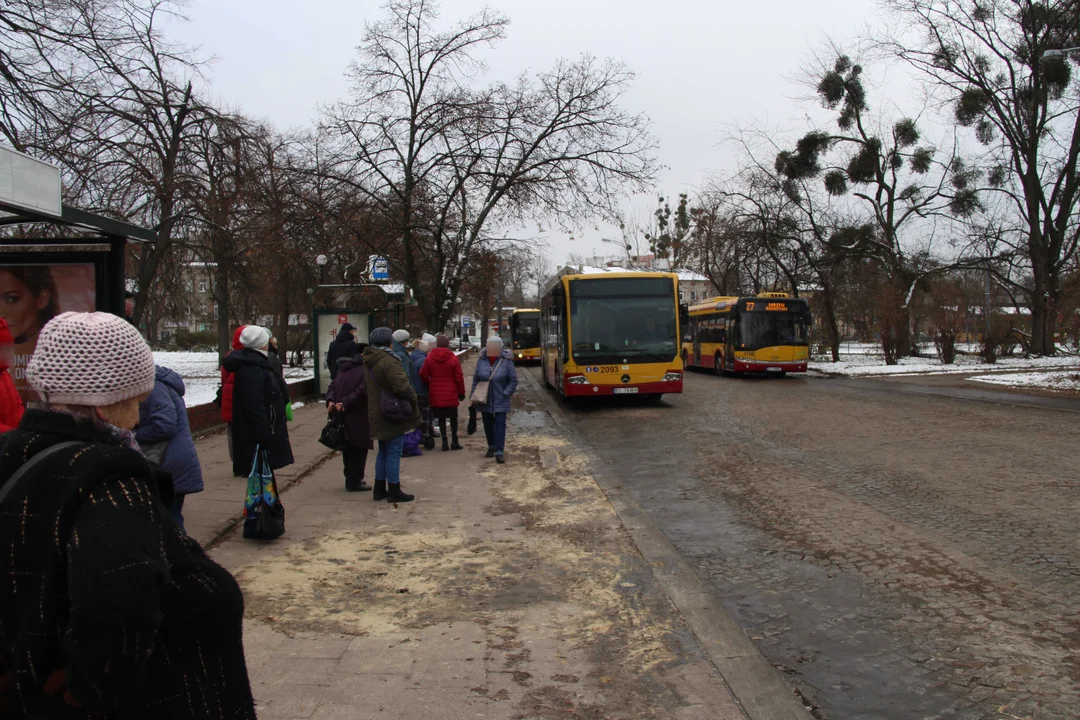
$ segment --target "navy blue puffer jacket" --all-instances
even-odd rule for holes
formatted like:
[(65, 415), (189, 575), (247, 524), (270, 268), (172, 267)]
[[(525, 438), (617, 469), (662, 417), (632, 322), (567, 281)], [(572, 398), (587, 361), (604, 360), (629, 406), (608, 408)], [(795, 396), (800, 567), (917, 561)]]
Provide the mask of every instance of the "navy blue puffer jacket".
[(186, 406), (183, 397), (185, 390), (184, 382), (177, 373), (168, 368), (157, 366), (155, 385), (148, 399), (140, 405), (139, 425), (135, 432), (135, 438), (142, 447), (162, 442), (167, 442), (161, 467), (173, 476), (174, 492), (186, 494), (201, 492), (204, 488), (201, 468), (189, 425)]

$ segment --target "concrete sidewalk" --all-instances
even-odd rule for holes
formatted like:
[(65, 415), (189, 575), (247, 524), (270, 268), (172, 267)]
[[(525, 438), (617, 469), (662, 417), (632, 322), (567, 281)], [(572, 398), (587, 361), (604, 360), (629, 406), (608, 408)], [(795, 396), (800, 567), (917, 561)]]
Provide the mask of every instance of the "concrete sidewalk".
[[(186, 529), (189, 535), (205, 546), (210, 545), (230, 530), (242, 517), (247, 477), (232, 477), (232, 462), (229, 457), (226, 432), (222, 431), (197, 440), (196, 445), (203, 473), (205, 488), (203, 492), (186, 497), (183, 511)], [(334, 453), (317, 442), (326, 421), (326, 408), (316, 400), (294, 410), (294, 421), (288, 424), (291, 443), (296, 463), (276, 472), (280, 492), (284, 491), (300, 478), (332, 457)]]
[[(403, 459), (403, 487), (419, 497), (414, 504), (373, 503), (369, 493), (345, 494), (340, 457), (318, 465), (319, 450), (306, 457), (317, 466), (285, 493), (288, 535), (273, 544), (250, 542), (230, 533), (212, 552), (239, 579), (247, 601), (246, 649), (259, 715), (262, 719), (303, 718), (672, 718), (685, 720), (744, 717), (720, 676), (662, 590), (590, 474), (588, 463), (554, 425), (541, 404), (528, 400), (512, 418), (505, 466), (484, 458), (483, 434), (461, 438), (467, 449)], [(294, 449), (300, 459), (302, 434), (313, 440), (324, 417), (317, 407), (297, 416)], [(239, 508), (243, 480), (234, 479), (236, 491), (229, 499)], [(374, 452), (367, 467), (371, 480)]]

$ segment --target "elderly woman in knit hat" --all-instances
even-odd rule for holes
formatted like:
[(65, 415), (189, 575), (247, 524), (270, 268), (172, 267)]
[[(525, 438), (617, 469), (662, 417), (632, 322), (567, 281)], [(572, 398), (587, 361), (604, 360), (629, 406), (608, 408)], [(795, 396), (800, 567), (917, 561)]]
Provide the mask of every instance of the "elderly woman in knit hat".
[(263, 326), (250, 325), (245, 327), (240, 336), (241, 350), (232, 352), (225, 358), (223, 366), (226, 371), (234, 373), (232, 405), (233, 425), (233, 470), (236, 475), (247, 476), (253, 464), (256, 448), (266, 451), (271, 469), (275, 470), (294, 463), (286, 421), (286, 401), (281, 382), (268, 360), (271, 332)]
[(403, 329), (393, 330), (392, 337), (391, 348), (394, 354), (400, 359), (403, 368), (408, 374), (410, 365), (409, 352), (405, 346), (411, 336), (408, 330)]
[[(386, 499), (392, 502), (410, 502), (415, 496), (403, 492), (400, 483), (400, 463), (405, 434), (417, 428), (421, 423), (416, 394), (406, 372), (392, 349), (393, 335), (390, 329), (384, 327), (373, 330), (369, 337), (369, 345), (364, 351), (364, 364), (368, 371), (369, 381), (367, 391), (371, 437), (378, 440), (378, 454), (376, 459), (373, 498), (377, 501)], [(405, 418), (387, 415), (387, 407), (399, 401), (407, 404), (410, 409)]]
[[(470, 396), (474, 398), (473, 403), (482, 414), (484, 430), (488, 445), (487, 458), (494, 457), (497, 463), (504, 464), (505, 458), (506, 418), (511, 409), (511, 399), (517, 387), (516, 370), (509, 352), (504, 352), (503, 340), (494, 334), (487, 339), (486, 351), (476, 362)], [(486, 397), (481, 401), (476, 400), (476, 390), (480, 382), (487, 382)]]
[(0, 547), (0, 574), (8, 580), (0, 584), (0, 639), (2, 704), (18, 710), (18, 717), (195, 718), (214, 708), (218, 717), (255, 718), (242, 643), (243, 598), (236, 581), (179, 530), (168, 509), (172, 487), (169, 475), (156, 471), (138, 450), (132, 431), (139, 417), (139, 402), (153, 390), (155, 375), (153, 356), (135, 328), (123, 318), (105, 313), (68, 313), (55, 317), (44, 326), (27, 369), (28, 381), (41, 399), (27, 410), (18, 429), (5, 435), (0, 455)]

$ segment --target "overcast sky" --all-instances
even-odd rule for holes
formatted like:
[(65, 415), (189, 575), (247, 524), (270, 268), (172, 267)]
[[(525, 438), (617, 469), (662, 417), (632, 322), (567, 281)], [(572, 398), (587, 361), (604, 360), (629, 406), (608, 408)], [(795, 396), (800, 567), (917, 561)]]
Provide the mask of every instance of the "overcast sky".
[[(660, 191), (672, 196), (699, 188), (709, 172), (723, 171), (731, 152), (720, 145), (730, 125), (756, 121), (795, 127), (811, 107), (797, 101), (806, 93), (792, 78), (826, 36), (842, 39), (855, 36), (873, 16), (873, 0), (684, 0), (680, 3), (634, 0), (442, 0), (444, 22), (471, 15), (487, 4), (506, 13), (511, 21), (507, 40), (487, 56), (492, 79), (509, 79), (523, 71), (547, 68), (559, 57), (574, 57), (583, 52), (624, 60), (638, 76), (625, 101), (627, 108), (645, 112), (651, 119), (664, 169)], [(318, 115), (318, 106), (347, 96), (345, 71), (361, 40), (365, 21), (380, 18), (382, 2), (361, 0), (190, 0), (186, 13), (190, 21), (169, 29), (170, 37), (198, 46), (216, 58), (209, 75), (216, 100), (283, 129), (308, 126)], [(618, 237), (616, 228), (590, 223), (573, 233), (549, 232), (544, 235), (553, 262), (562, 263), (570, 252), (587, 256), (609, 250), (599, 239)], [(654, 206), (651, 197), (627, 202), (641, 216)], [(521, 231), (535, 236), (536, 226)]]

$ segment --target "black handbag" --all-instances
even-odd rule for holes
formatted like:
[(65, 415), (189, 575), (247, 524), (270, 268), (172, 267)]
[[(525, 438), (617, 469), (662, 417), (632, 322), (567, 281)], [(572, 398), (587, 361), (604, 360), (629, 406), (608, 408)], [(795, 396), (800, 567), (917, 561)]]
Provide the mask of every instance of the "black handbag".
[(345, 428), (341, 416), (331, 411), (328, 415), (328, 420), (321, 433), (319, 438), (319, 442), (328, 448), (333, 450), (340, 451), (344, 450), (347, 445), (345, 435)]
[(278, 498), (274, 504), (268, 506), (264, 501), (260, 506), (255, 522), (255, 530), (257, 538), (270, 540), (280, 538), (285, 532), (285, 509), (280, 497), (277, 493), (276, 478), (274, 482), (275, 494)]

